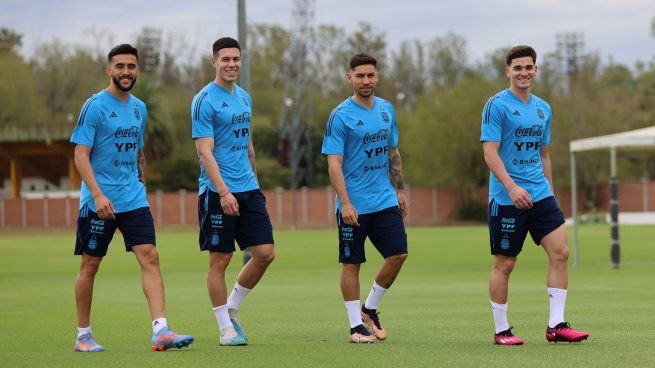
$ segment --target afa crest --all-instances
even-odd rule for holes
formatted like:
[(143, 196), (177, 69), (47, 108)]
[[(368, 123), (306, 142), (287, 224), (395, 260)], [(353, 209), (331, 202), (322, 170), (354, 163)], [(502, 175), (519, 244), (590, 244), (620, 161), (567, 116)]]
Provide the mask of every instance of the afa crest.
[(543, 109), (538, 108), (537, 110), (537, 114), (539, 118), (539, 119), (544, 120), (545, 118), (545, 116), (542, 110)]
[(134, 110), (134, 115), (137, 120), (141, 120), (141, 118), (140, 113), (138, 108), (135, 103)]
[(384, 123), (389, 123), (390, 120), (389, 117), (388, 113), (386, 111), (382, 111), (381, 114), (382, 120), (383, 118)]

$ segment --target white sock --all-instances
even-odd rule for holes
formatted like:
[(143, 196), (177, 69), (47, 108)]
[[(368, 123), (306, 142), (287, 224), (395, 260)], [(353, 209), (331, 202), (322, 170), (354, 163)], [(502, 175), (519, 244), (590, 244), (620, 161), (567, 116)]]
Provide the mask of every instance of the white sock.
[(547, 288), (549, 296), (550, 302), (550, 315), (548, 325), (550, 327), (554, 327), (558, 324), (564, 321), (564, 314), (567, 292), (568, 291), (564, 289), (554, 288)]
[(158, 318), (152, 321), (153, 334), (155, 334), (159, 332), (159, 331), (168, 326), (167, 323), (167, 319), (165, 318)]
[(91, 329), (89, 325), (88, 327), (78, 327), (77, 330), (78, 330), (77, 337), (78, 338), (86, 334), (91, 333)]
[(345, 301), (345, 304), (351, 328), (363, 324), (360, 308), (360, 300), (353, 300), (351, 301)]
[(219, 326), (219, 328), (222, 332), (225, 329), (229, 328), (233, 328), (233, 325), (230, 320), (228, 312), (228, 308), (227, 305), (217, 306), (211, 309), (213, 310)]
[(234, 287), (227, 300), (227, 305), (228, 309), (238, 310), (240, 305), (251, 290), (242, 286), (237, 283), (235, 283)]
[(377, 310), (382, 298), (388, 289), (383, 288), (374, 281), (372, 288), (365, 302), (365, 308), (370, 309)]
[(506, 330), (510, 328), (507, 317), (507, 308), (508, 304), (498, 304), (490, 301), (492, 309), (495, 327), (495, 334)]

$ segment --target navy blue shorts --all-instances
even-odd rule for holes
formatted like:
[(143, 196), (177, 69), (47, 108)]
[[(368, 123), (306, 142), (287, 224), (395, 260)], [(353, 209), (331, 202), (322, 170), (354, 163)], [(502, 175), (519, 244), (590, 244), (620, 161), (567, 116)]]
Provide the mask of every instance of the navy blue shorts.
[(342, 219), (339, 211), (336, 215), (339, 233), (339, 263), (360, 264), (366, 262), (364, 245), (367, 236), (378, 251), (385, 259), (390, 256), (408, 253), (407, 238), (401, 212), (398, 206), (394, 206), (379, 211), (358, 216), (359, 227), (345, 224)]
[(266, 198), (259, 189), (237, 193), (232, 193), (237, 200), (239, 207), (239, 216), (229, 216), (224, 214), (221, 207), (218, 193), (208, 189), (199, 196), (199, 223), (200, 229), (199, 240), (200, 250), (227, 253), (231, 253), (235, 251), (234, 241), (236, 240), (241, 250), (254, 246), (265, 244), (274, 244), (271, 222), (266, 207)]
[(151, 244), (156, 245), (155, 232), (153, 219), (149, 207), (144, 207), (129, 211), (115, 214), (115, 219), (111, 220), (101, 220), (96, 213), (84, 206), (80, 211), (77, 223), (77, 234), (74, 255), (80, 255), (84, 253), (91, 256), (102, 257), (106, 255), (108, 247), (116, 230), (119, 229), (124, 239), (126, 251), (131, 251), (133, 246), (147, 244)]
[(564, 217), (554, 197), (551, 196), (534, 203), (531, 209), (518, 209), (513, 205), (506, 206), (500, 205), (492, 199), (489, 205), (488, 214), (491, 254), (515, 257), (520, 253), (528, 231), (536, 244), (540, 245), (542, 239), (565, 223)]

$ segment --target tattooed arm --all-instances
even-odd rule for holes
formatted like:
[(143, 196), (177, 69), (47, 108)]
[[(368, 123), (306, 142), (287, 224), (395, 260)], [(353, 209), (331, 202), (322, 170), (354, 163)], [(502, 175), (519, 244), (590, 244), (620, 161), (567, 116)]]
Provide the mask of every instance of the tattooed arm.
[(390, 149), (389, 153), (390, 159), (390, 179), (393, 185), (396, 187), (399, 205), (403, 217), (407, 215), (408, 202), (405, 191), (405, 185), (403, 177), (402, 168), (402, 162), (401, 158), (400, 153), (397, 147)]
[(144, 152), (142, 149), (138, 151), (137, 161), (138, 175), (139, 181), (143, 183), (144, 187), (146, 184), (145, 169), (146, 161)]

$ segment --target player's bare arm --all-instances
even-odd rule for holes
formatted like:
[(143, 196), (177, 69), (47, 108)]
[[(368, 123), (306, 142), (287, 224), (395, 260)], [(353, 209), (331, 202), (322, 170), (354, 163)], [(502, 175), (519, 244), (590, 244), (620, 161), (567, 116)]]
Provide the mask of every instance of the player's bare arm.
[(221, 207), (226, 215), (233, 216), (239, 216), (239, 211), (238, 204), (236, 199), (229, 190), (220, 173), (218, 164), (213, 154), (214, 145), (214, 141), (213, 137), (204, 137), (195, 139), (196, 149), (200, 162), (215, 188), (216, 188), (220, 197), (220, 201)]
[(555, 194), (554, 183), (553, 184), (552, 173), (552, 166), (549, 154), (549, 150), (548, 146), (544, 146), (541, 151), (540, 155), (544, 174), (549, 181), (552, 193)]
[(106, 220), (115, 219), (114, 214), (115, 210), (111, 201), (104, 195), (97, 182), (92, 168), (90, 162), (90, 156), (91, 148), (83, 145), (77, 144), (74, 151), (74, 159), (75, 165), (83, 180), (89, 189), (93, 196), (97, 212), (100, 219)]
[(255, 173), (255, 178), (257, 178), (256, 164), (255, 155), (254, 145), (253, 144), (251, 136), (249, 140), (248, 154), (248, 158), (250, 162), (254, 175)]
[(402, 161), (400, 153), (398, 148), (396, 147), (389, 150), (390, 162), (390, 177), (392, 184), (396, 188), (399, 205), (403, 217), (407, 216), (408, 202), (405, 191), (405, 186), (402, 169)]
[(145, 167), (146, 163), (145, 154), (143, 150), (139, 150), (138, 153), (137, 159), (138, 177), (140, 182), (145, 186), (146, 184)]
[(344, 222), (349, 225), (359, 226), (358, 219), (358, 215), (357, 211), (351, 203), (347, 193), (344, 175), (342, 170), (343, 156), (339, 155), (327, 155), (329, 174), (332, 185), (341, 203), (341, 215)]
[(487, 165), (496, 177), (506, 189), (510, 197), (516, 208), (525, 209), (532, 207), (532, 199), (526, 190), (515, 183), (509, 175), (498, 153), (500, 142), (486, 141), (483, 145), (484, 158)]

